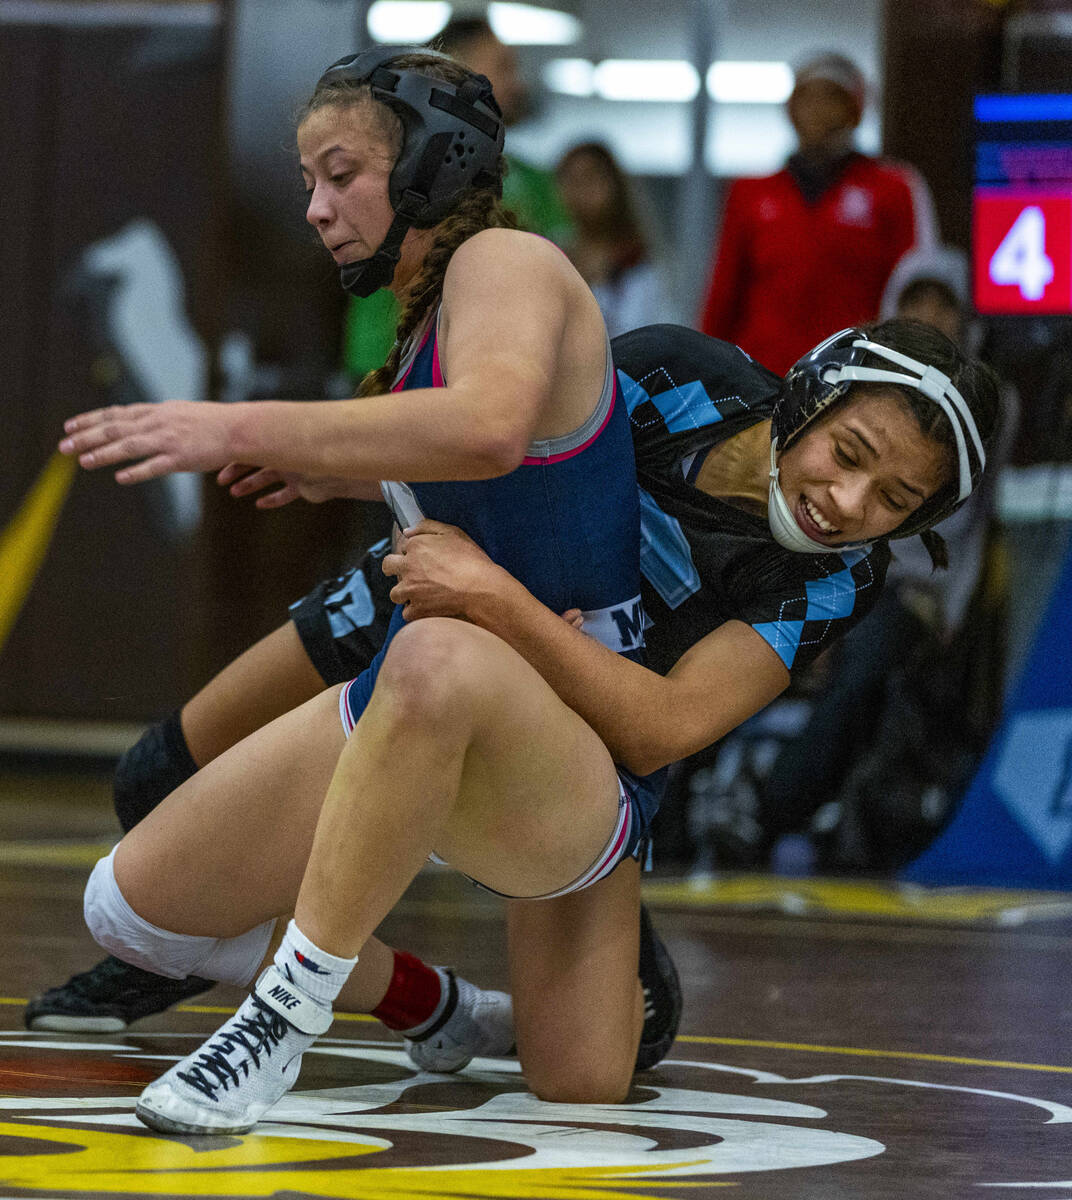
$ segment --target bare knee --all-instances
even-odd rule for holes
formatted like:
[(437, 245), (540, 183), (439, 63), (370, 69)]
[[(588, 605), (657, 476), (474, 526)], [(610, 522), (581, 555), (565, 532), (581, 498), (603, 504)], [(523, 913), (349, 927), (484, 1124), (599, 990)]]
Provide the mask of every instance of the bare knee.
[(466, 721), (480, 696), (480, 647), (473, 628), (464, 622), (448, 619), (426, 618), (405, 627), (393, 639), (377, 679), (376, 692), (381, 706), (389, 706), (400, 720), (419, 723), (422, 729), (455, 725)]
[(597, 1067), (587, 1064), (555, 1064), (541, 1070), (525, 1069), (525, 1076), (530, 1088), (539, 1099), (547, 1102), (570, 1104), (620, 1104), (626, 1099), (632, 1083), (634, 1057), (627, 1062), (602, 1064)]

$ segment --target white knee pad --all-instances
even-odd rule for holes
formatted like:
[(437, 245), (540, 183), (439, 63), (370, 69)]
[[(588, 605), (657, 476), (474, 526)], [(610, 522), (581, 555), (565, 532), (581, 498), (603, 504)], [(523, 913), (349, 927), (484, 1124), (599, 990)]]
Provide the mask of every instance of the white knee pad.
[(117, 958), (154, 973), (177, 979), (196, 975), (248, 987), (267, 951), (275, 925), (274, 919), (235, 937), (219, 938), (173, 933), (155, 926), (138, 915), (124, 898), (115, 879), (113, 863), (115, 849), (96, 864), (87, 883), (84, 899), (84, 915), (87, 926), (99, 945)]

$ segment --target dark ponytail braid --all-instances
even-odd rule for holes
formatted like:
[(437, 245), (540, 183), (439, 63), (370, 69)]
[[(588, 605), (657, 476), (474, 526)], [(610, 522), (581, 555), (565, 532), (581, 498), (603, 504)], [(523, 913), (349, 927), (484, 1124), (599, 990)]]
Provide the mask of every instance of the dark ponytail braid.
[(396, 327), (394, 344), (383, 366), (366, 374), (358, 388), (357, 396), (379, 395), (388, 392), (394, 380), (409, 340), (439, 301), (447, 268), (454, 253), (466, 240), (487, 228), (518, 228), (518, 221), (504, 206), (493, 188), (481, 188), (463, 193), (454, 209), (437, 227), (435, 238), (408, 293), (407, 300)]
[(930, 557), (934, 569), (947, 569), (949, 564), (947, 545), (942, 535), (933, 529), (927, 529), (920, 533), (920, 538)]

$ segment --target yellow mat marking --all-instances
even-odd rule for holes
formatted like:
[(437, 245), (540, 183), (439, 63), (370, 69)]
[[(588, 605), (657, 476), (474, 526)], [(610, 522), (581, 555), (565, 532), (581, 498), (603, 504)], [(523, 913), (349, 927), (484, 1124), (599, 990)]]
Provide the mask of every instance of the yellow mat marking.
[(675, 1045), (683, 1043), (747, 1047), (813, 1053), (875, 1058), (889, 1058), (912, 1061), (923, 1061), (980, 1067), (1072, 1074), (1072, 1066), (979, 1059), (970, 1057), (943, 1055), (932, 1053), (852, 1047), (831, 1046), (697, 1035), (678, 1035)]
[[(1072, 1066), (1003, 1060), (997, 1060), (890, 1049), (865, 1048), (700, 1035), (679, 1034), (674, 1044), (678, 1047), (689, 1044), (738, 1047), (857, 1057), (898, 1059), (908, 1061), (922, 1061), (975, 1067), (1072, 1074)], [(228, 1016), (234, 1014), (235, 1006), (179, 1005), (172, 1012)], [(336, 1022), (378, 1023), (378, 1019), (368, 1014), (350, 1013), (335, 1013)], [(27, 1000), (22, 998), (0, 997), (0, 1006), (25, 1006)], [(152, 1032), (146, 1030), (145, 1037), (153, 1037)], [(4, 1040), (0, 1037), (0, 1050)]]
[[(737, 1187), (733, 1181), (676, 1182), (668, 1178), (645, 1181), (644, 1176), (661, 1168), (600, 1166), (547, 1169), (488, 1170), (477, 1167), (438, 1171), (423, 1169), (366, 1167), (351, 1160), (383, 1152), (381, 1146), (354, 1141), (313, 1140), (253, 1133), (222, 1147), (196, 1147), (177, 1140), (101, 1130), (79, 1130), (20, 1121), (0, 1124), (0, 1138), (37, 1139), (53, 1148), (51, 1153), (5, 1156), (2, 1171), (4, 1187), (101, 1195), (125, 1194), (268, 1197), (297, 1188), (302, 1194), (349, 1200), (357, 1193), (365, 1200), (426, 1200), (430, 1197), (493, 1197), (512, 1200), (645, 1200), (635, 1191), (623, 1192), (618, 1188), (642, 1189), (651, 1200), (651, 1187)], [(55, 1152), (55, 1147), (70, 1147), (69, 1153)]]
[(92, 868), (98, 860), (110, 852), (116, 842), (112, 839), (108, 841), (16, 842), (0, 842), (0, 865), (23, 866), (40, 866), (66, 868)]
[(825, 914), (960, 924), (983, 922), (1012, 926), (1039, 919), (1072, 916), (1072, 893), (976, 887), (926, 887), (904, 883), (728, 874), (709, 880), (654, 881), (643, 884), (643, 896), (648, 903), (690, 909), (715, 909), (774, 910), (791, 915)]

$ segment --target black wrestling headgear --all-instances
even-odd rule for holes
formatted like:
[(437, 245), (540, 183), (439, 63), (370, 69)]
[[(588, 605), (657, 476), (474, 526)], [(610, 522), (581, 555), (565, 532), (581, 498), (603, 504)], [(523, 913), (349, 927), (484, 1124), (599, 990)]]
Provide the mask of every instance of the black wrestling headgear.
[(389, 178), (389, 199), (396, 215), (382, 244), (370, 258), (341, 266), (340, 275), (343, 287), (354, 296), (365, 297), (390, 283), (400, 254), (401, 243), (409, 228), (431, 228), (449, 213), (460, 193), (474, 187), (501, 186), (498, 166), (506, 131), (488, 79), (473, 73), (459, 86), (411, 69), (391, 69), (390, 62), (411, 54), (452, 59), (421, 47), (378, 47), (337, 60), (319, 79), (316, 90), (334, 84), (369, 84), (372, 97), (392, 109), (400, 118), (403, 130), (401, 151)]

